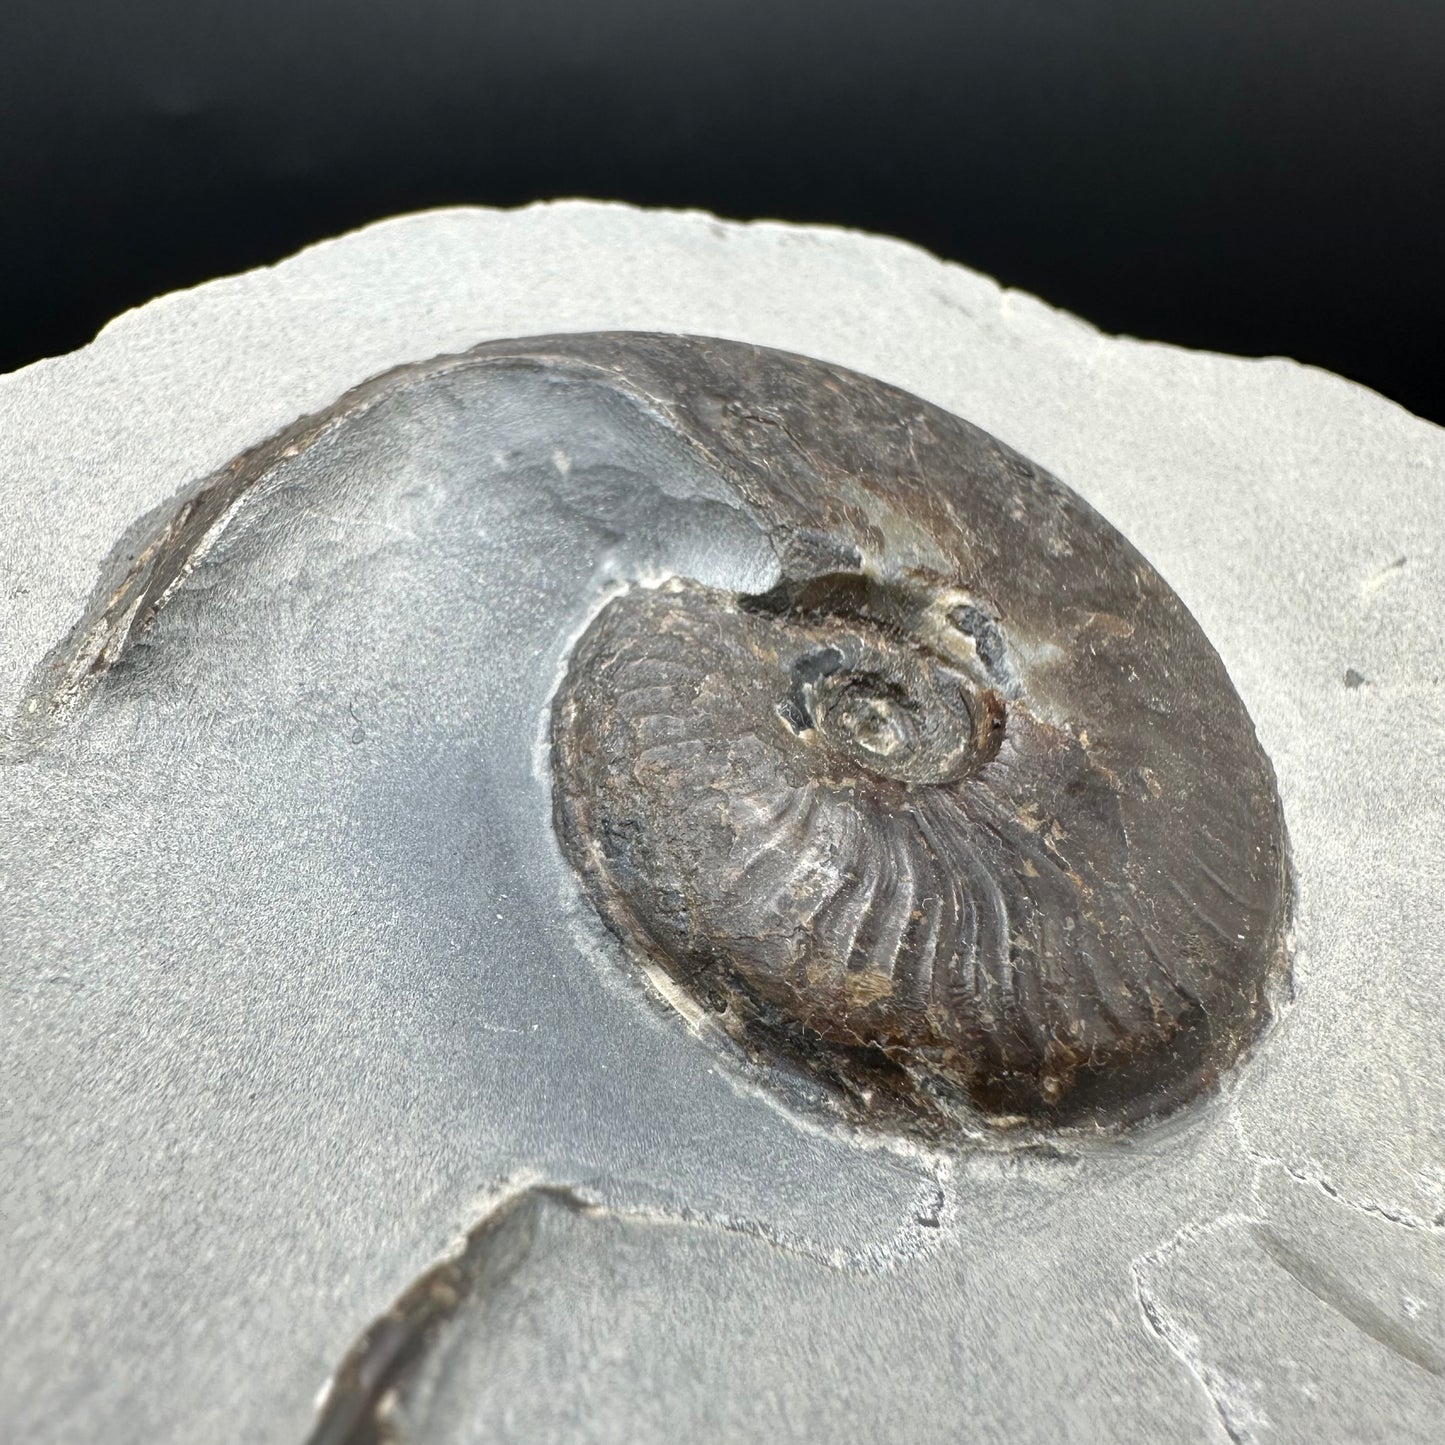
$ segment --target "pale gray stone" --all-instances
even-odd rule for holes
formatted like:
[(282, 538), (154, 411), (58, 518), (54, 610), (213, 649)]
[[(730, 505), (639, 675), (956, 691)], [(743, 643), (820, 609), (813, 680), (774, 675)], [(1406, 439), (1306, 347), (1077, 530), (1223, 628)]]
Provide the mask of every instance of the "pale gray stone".
[[(1435, 1440), (1445, 1408), (1445, 678), (1445, 434), (1359, 386), (1288, 361), (1232, 359), (1119, 338), (898, 242), (848, 233), (570, 202), (513, 212), (455, 211), (398, 219), (123, 315), (86, 349), (0, 379), (0, 1158), (0, 1421), (16, 1440), (304, 1440), (318, 1394), (362, 1329), (496, 1204), (537, 1182), (571, 1193), (526, 1195), (503, 1271), (462, 1303), (401, 1405), (422, 1439), (1206, 1441)], [(1135, 543), (1182, 596), (1222, 655), (1278, 772), (1299, 889), (1294, 1003), (1222, 1096), (1126, 1143), (1057, 1157), (868, 1146), (781, 1110), (644, 999), (567, 888), (535, 759), (545, 705), (587, 577), (561, 521), (502, 487), (446, 490), (428, 464), (446, 418), (418, 412), (412, 452), (381, 430), (315, 452), (296, 528), (240, 530), (163, 615), (176, 646), (36, 746), (26, 719), (37, 671), (113, 575), (120, 539), (226, 460), (380, 370), (499, 337), (606, 328), (730, 336), (828, 359), (905, 387), (977, 423), (1069, 482)]]

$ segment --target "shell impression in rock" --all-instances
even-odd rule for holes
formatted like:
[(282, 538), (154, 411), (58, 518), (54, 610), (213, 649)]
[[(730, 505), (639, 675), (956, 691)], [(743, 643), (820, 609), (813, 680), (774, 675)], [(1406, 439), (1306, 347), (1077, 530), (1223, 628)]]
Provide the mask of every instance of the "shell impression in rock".
[(573, 649), (552, 717), (555, 826), (597, 909), (630, 948), (669, 976), (753, 1055), (822, 1079), (853, 1117), (937, 1137), (990, 1122), (1111, 1127), (1167, 1110), (1212, 1085), (1259, 1033), (1284, 970), (1289, 891), (1282, 815), (1270, 765), (1219, 658), (1177, 596), (1129, 543), (1067, 487), (967, 422), (882, 383), (798, 356), (698, 338), (620, 337), (578, 341), (708, 461), (732, 501), (766, 532), (779, 563), (777, 585), (749, 595), (679, 577), (627, 589), (603, 606)]

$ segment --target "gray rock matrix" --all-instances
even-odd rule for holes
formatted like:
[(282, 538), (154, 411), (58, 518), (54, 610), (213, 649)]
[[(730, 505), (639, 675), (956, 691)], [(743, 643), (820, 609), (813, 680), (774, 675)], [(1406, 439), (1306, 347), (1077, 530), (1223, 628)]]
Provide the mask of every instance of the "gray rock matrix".
[[(513, 212), (449, 210), (385, 222), (262, 270), (165, 297), (116, 320), (88, 347), (0, 379), (0, 1436), (23, 1441), (359, 1441), (378, 1417), (415, 1441), (580, 1441), (1437, 1442), (1445, 1402), (1445, 433), (1362, 387), (1286, 360), (1228, 358), (1118, 337), (896, 241), (844, 232), (567, 201)], [(713, 334), (816, 356), (892, 382), (970, 420), (1061, 477), (1131, 540), (1179, 594), (1221, 655), (1278, 775), (1297, 883), (1293, 1000), (1220, 1096), (1121, 1142), (1048, 1151), (920, 1148), (859, 1137), (778, 1104), (642, 988), (581, 896), (552, 835), (544, 754), (548, 697), (606, 573), (600, 542), (573, 516), (515, 486), (465, 486), (444, 466), (448, 418), (436, 409), (316, 450), (281, 527), (228, 528), (164, 613), (122, 687), (102, 688), (52, 729), (36, 728), (34, 680), (148, 518), (225, 462), (380, 371), (496, 338), (611, 328)], [(390, 1321), (427, 1317), (396, 1388), (349, 1397)]]

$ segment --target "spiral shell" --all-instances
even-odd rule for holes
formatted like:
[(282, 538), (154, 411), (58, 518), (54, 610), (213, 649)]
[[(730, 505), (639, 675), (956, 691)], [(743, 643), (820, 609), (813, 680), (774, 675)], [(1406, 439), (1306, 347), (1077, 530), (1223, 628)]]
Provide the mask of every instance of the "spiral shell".
[(1284, 829), (1271, 769), (1219, 658), (1177, 597), (1130, 544), (1066, 487), (966, 422), (879, 382), (795, 356), (696, 338), (612, 337), (613, 370), (711, 463), (736, 503), (770, 536), (784, 580), (763, 595), (742, 595), (682, 578), (627, 590), (604, 606), (575, 646), (553, 708), (555, 818), (561, 842), (606, 921), (636, 951), (706, 1006), (747, 1050), (825, 1081), (853, 1117), (938, 1136), (990, 1121), (1110, 1127), (1168, 1109), (1212, 1084), (1258, 1034), (1283, 971), (1289, 895)]

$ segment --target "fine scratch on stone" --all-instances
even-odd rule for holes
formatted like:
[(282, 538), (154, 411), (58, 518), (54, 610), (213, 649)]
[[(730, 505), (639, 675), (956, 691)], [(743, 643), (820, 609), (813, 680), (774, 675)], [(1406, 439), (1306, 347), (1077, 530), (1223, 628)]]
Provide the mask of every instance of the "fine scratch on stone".
[(1357, 1292), (1325, 1265), (1306, 1256), (1265, 1224), (1250, 1225), (1250, 1232), (1273, 1262), (1285, 1271), (1313, 1296), (1362, 1332), (1393, 1353), (1437, 1378), (1445, 1378), (1445, 1356), (1404, 1326), (1393, 1320)]
[(1407, 557), (1403, 555), (1395, 559), (1382, 569), (1363, 582), (1361, 586), (1362, 596), (1369, 597), (1397, 578), (1407, 564)]

